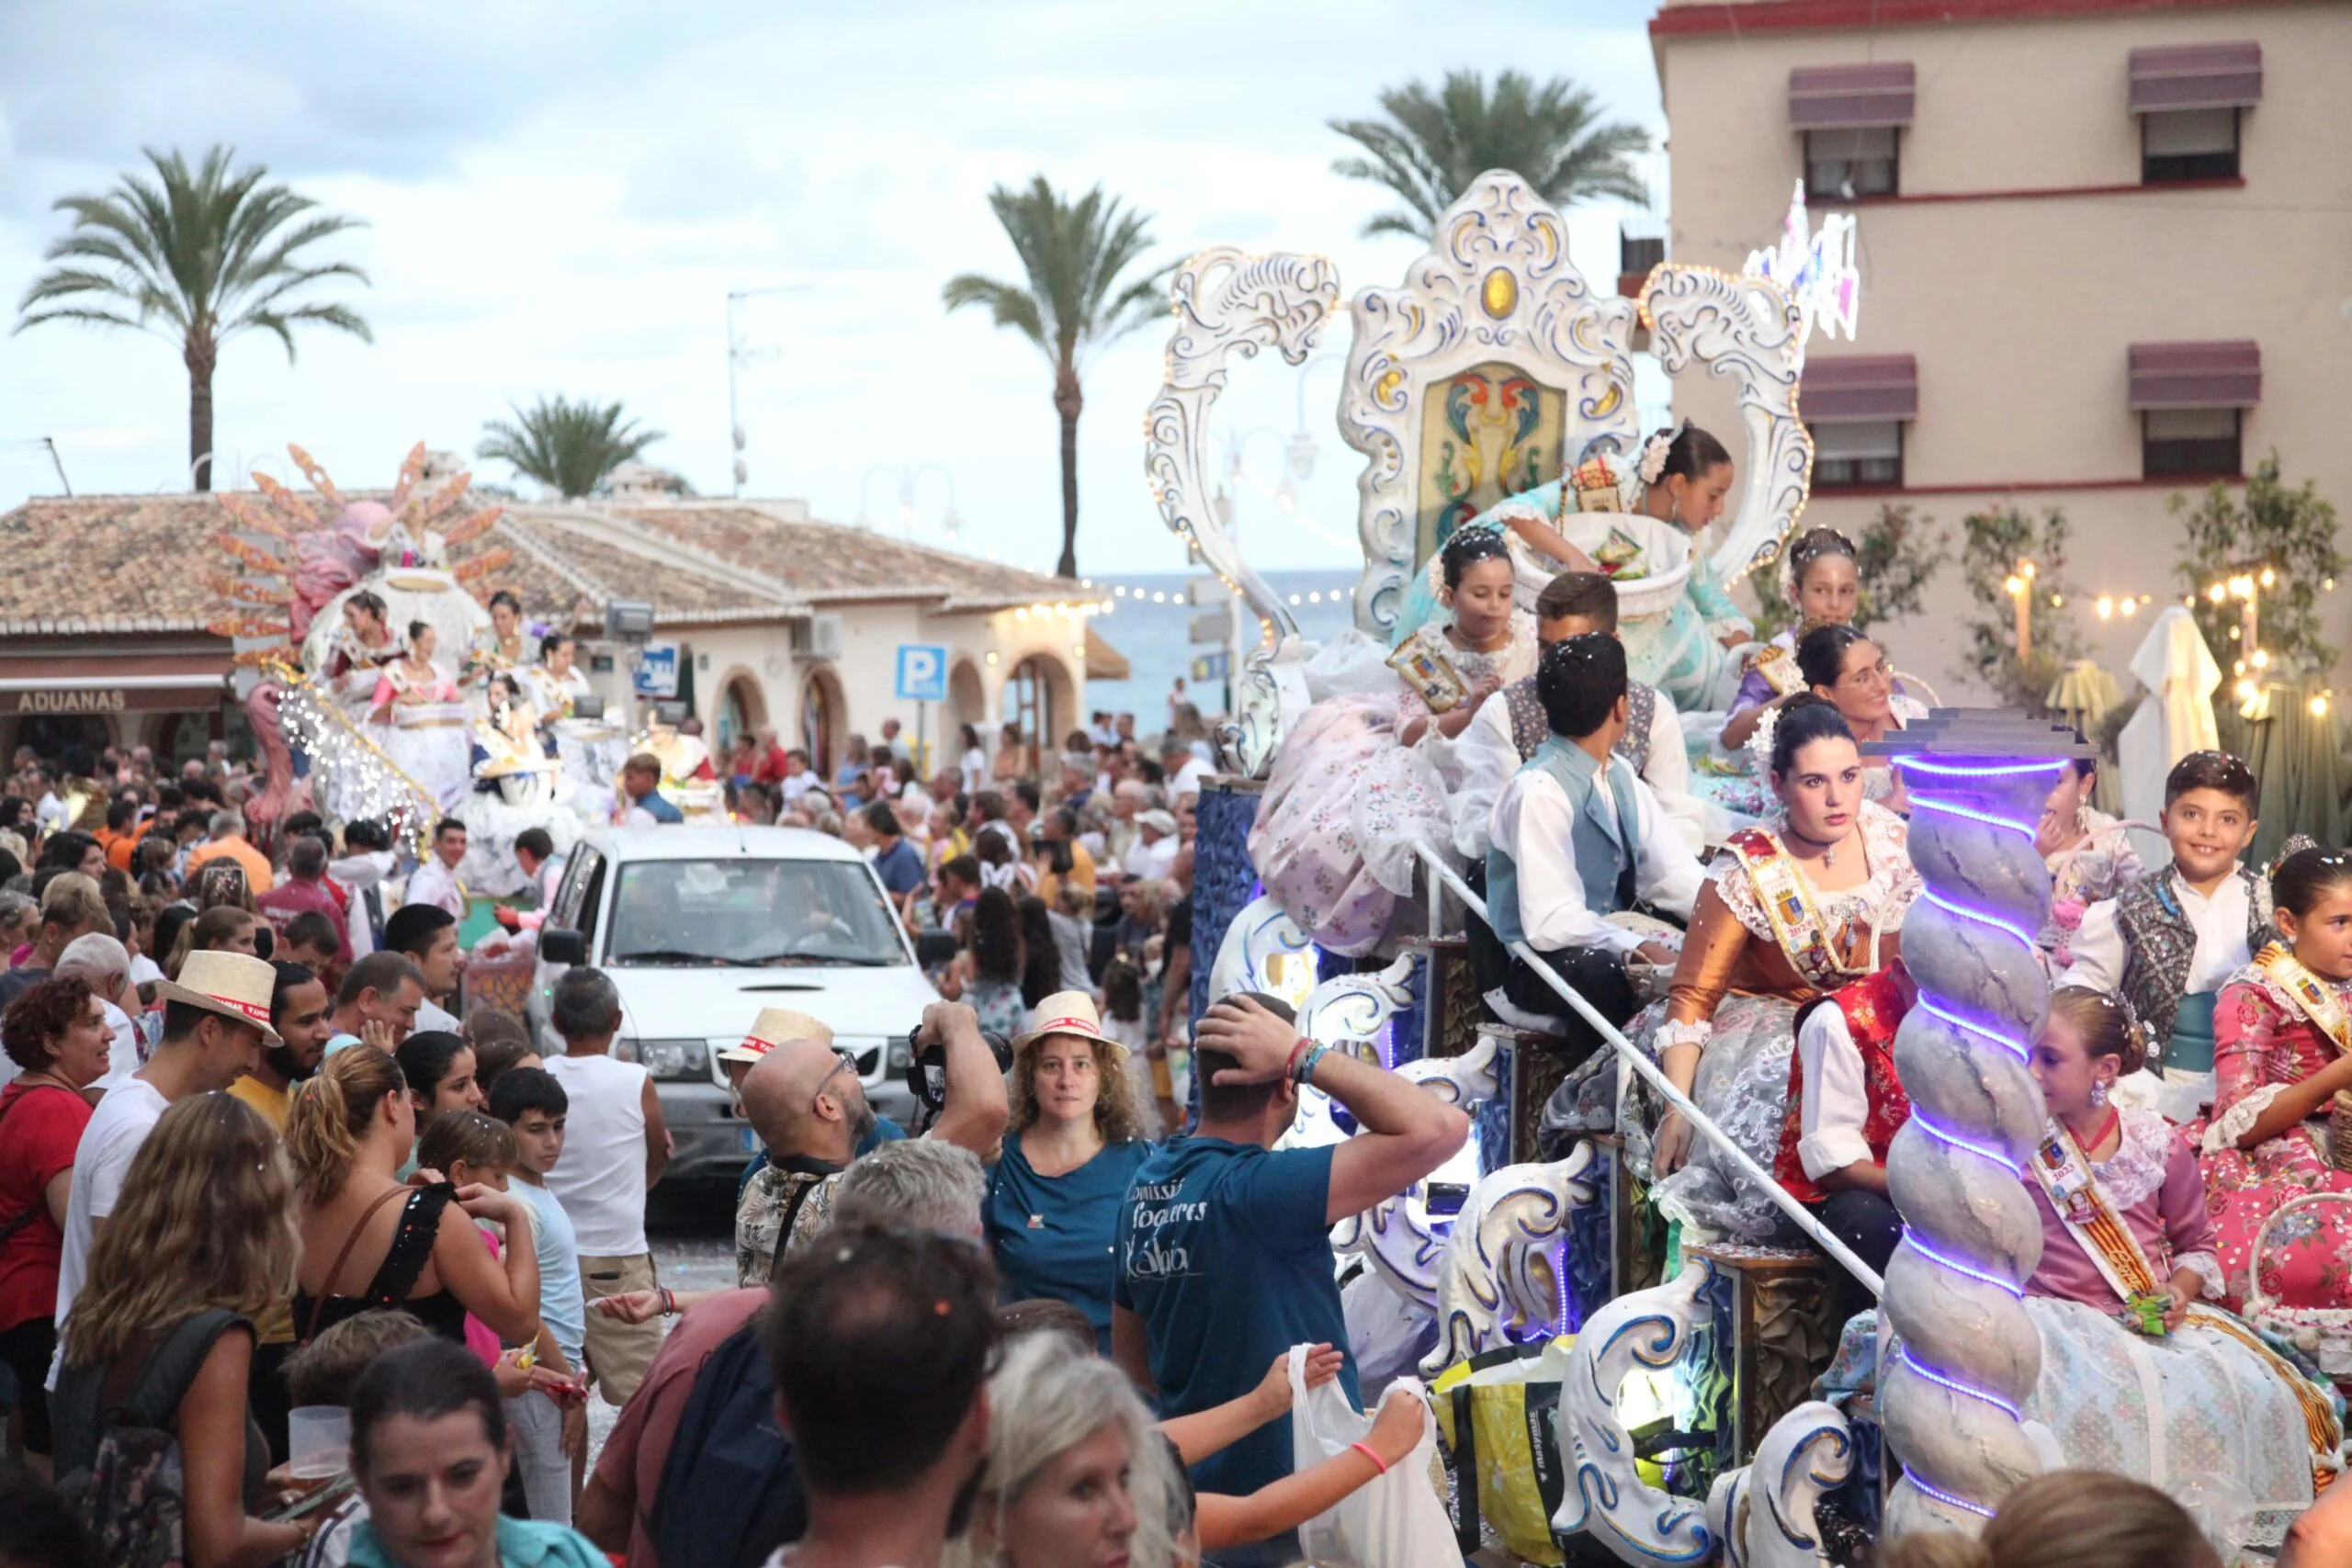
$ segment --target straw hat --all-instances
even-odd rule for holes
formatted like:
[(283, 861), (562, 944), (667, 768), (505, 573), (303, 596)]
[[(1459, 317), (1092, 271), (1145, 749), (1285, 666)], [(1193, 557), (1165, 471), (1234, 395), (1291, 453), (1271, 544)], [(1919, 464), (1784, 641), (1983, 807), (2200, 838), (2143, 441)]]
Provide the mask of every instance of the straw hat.
[(252, 955), (222, 951), (197, 951), (187, 955), (177, 981), (165, 980), (155, 983), (156, 999), (186, 1004), (259, 1027), (269, 1046), (283, 1043), (272, 1024), (272, 1004), (277, 975), (272, 964)]
[(1102, 1032), (1095, 1003), (1089, 992), (1071, 990), (1048, 995), (1034, 1010), (1036, 1027), (1013, 1041), (1015, 1052), (1023, 1051), (1048, 1035), (1067, 1035), (1109, 1045), (1116, 1055), (1125, 1056), (1126, 1047)]
[(719, 1061), (755, 1063), (786, 1041), (812, 1040), (830, 1048), (834, 1037), (832, 1029), (809, 1015), (785, 1008), (769, 1007), (761, 1011), (744, 1040), (739, 1044), (720, 1049), (717, 1054)]

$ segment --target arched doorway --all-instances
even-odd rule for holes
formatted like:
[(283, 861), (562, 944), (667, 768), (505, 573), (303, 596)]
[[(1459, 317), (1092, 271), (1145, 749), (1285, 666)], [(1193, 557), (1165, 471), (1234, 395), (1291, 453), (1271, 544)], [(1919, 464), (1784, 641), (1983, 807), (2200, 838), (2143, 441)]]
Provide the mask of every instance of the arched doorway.
[(802, 681), (799, 695), (799, 745), (808, 753), (814, 771), (826, 779), (833, 778), (835, 758), (846, 716), (844, 695), (837, 675), (829, 666), (820, 665), (810, 669)]
[(1068, 672), (1058, 660), (1046, 655), (1032, 655), (1017, 663), (1005, 683), (1003, 703), (1004, 721), (1018, 727), (1026, 756), (1026, 770), (1031, 776), (1041, 775), (1044, 758), (1059, 750), (1060, 738), (1075, 713), (1074, 691)]
[(767, 723), (763, 695), (755, 678), (740, 669), (729, 672), (720, 684), (717, 720), (718, 754), (724, 755), (741, 739), (751, 735)]
[(985, 691), (978, 671), (969, 659), (956, 660), (950, 674), (940, 749), (943, 766), (955, 764), (961, 757), (960, 727), (967, 724), (982, 733), (980, 744), (985, 751), (993, 742), (986, 734), (987, 708)]

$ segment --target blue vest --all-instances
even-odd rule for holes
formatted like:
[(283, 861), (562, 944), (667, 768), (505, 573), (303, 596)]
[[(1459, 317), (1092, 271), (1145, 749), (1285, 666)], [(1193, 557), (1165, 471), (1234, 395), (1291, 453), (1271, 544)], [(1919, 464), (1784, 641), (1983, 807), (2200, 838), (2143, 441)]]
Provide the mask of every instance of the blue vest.
[(632, 800), (632, 806), (645, 809), (657, 824), (667, 825), (684, 824), (684, 816), (680, 808), (657, 791)]
[[(1542, 771), (1559, 785), (1574, 812), (1571, 846), (1588, 908), (1600, 915), (1629, 909), (1634, 897), (1634, 853), (1639, 835), (1635, 775), (1623, 760), (1612, 755), (1608, 763), (1614, 812), (1611, 812), (1596, 786), (1600, 765), (1577, 743), (1555, 734), (1547, 737), (1520, 772)], [(1526, 940), (1520, 912), (1515, 863), (1498, 839), (1490, 847), (1487, 860), (1487, 897), (1490, 925), (1504, 944)]]

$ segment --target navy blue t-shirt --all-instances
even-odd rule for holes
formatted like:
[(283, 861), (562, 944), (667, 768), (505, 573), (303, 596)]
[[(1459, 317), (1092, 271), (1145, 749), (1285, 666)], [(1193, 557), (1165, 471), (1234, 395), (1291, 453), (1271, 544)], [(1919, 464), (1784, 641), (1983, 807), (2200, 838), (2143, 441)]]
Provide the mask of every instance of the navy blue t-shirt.
[[(1174, 1140), (1154, 1151), (1137, 1170), (1119, 1215), (1114, 1303), (1139, 1314), (1148, 1332), (1151, 1369), (1166, 1416), (1196, 1413), (1245, 1394), (1260, 1384), (1275, 1358), (1297, 1343), (1329, 1343), (1345, 1353), (1349, 1344), (1326, 1219), (1332, 1147), (1282, 1151), (1198, 1136)], [(1285, 1415), (1193, 1467), (1194, 1483), (1201, 1491), (1244, 1496), (1292, 1472), (1291, 1421)], [(1357, 1369), (1349, 1355), (1340, 1382), (1351, 1402), (1360, 1403)]]
[(1040, 1177), (1028, 1163), (1017, 1134), (1004, 1139), (1001, 1157), (989, 1175), (984, 1211), (985, 1235), (998, 1270), (1001, 1303), (1042, 1298), (1058, 1299), (1084, 1311), (1095, 1330), (1100, 1351), (1109, 1354), (1116, 1223), (1133, 1176), (1151, 1150), (1142, 1140), (1109, 1145), (1083, 1165), (1057, 1178)]
[(876, 855), (874, 864), (886, 891), (897, 897), (923, 885), (927, 879), (922, 856), (906, 838), (900, 836), (889, 850)]

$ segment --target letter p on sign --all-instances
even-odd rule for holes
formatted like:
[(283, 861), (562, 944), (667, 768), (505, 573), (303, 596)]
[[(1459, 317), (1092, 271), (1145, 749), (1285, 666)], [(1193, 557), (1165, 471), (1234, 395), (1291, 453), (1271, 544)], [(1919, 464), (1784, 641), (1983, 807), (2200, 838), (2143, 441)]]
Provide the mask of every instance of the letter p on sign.
[(899, 645), (897, 650), (896, 696), (900, 701), (942, 702), (946, 701), (947, 649), (944, 645)]

